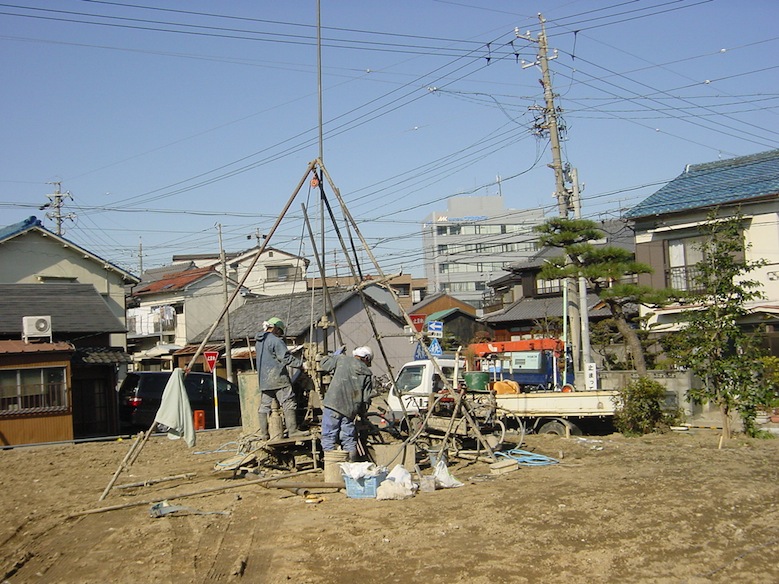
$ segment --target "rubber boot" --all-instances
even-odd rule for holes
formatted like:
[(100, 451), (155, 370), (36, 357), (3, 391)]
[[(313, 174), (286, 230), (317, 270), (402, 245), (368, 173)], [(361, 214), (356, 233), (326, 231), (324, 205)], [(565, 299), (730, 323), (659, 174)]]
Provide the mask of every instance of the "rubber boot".
[(268, 418), (267, 414), (261, 413), (258, 415), (259, 429), (259, 436), (261, 440), (267, 441), (270, 437), (269, 433)]
[(285, 422), (287, 429), (287, 436), (291, 438), (298, 436), (307, 436), (311, 434), (307, 431), (301, 430), (297, 427), (296, 410), (285, 410), (284, 415)]

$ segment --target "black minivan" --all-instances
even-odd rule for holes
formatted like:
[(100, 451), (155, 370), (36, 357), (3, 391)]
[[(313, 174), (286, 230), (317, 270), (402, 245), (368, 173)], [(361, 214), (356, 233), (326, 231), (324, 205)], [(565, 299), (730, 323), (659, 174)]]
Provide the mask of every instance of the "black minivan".
[[(122, 430), (147, 430), (151, 425), (160, 406), (163, 392), (172, 372), (130, 372), (123, 381), (118, 391), (119, 405), (119, 419)], [(183, 378), (192, 411), (203, 410), (205, 414), (205, 428), (215, 428), (215, 423), (212, 374), (197, 372), (191, 372)], [(219, 412), (220, 428), (237, 426), (241, 425), (240, 397), (237, 385), (217, 376), (217, 392)]]

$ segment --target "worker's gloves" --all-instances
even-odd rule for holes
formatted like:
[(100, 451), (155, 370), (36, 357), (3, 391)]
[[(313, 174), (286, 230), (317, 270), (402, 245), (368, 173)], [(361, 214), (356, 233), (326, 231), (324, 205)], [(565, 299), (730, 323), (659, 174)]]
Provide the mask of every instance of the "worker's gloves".
[(346, 348), (346, 346), (345, 345), (341, 345), (333, 354), (335, 356), (343, 354)]

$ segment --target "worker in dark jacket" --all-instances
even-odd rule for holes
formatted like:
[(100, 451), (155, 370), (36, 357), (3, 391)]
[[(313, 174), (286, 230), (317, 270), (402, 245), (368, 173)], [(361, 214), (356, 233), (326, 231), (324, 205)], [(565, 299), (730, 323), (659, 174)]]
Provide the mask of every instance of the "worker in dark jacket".
[(334, 450), (339, 443), (344, 451), (348, 452), (351, 462), (357, 459), (357, 442), (355, 418), (366, 413), (373, 394), (371, 365), (373, 354), (371, 348), (363, 346), (354, 350), (351, 356), (344, 354), (329, 356), (322, 360), (321, 366), (324, 371), (333, 373), (332, 380), (323, 400), (323, 412), (321, 432), (321, 443), (324, 451)]
[(288, 437), (307, 435), (308, 433), (298, 429), (296, 414), (297, 405), (289, 373), (287, 367), (302, 368), (302, 361), (291, 354), (282, 338), (284, 331), (284, 323), (278, 318), (274, 317), (263, 323), (264, 332), (256, 336), (256, 355), (260, 396), (259, 417), (259, 427), (260, 439), (269, 440), (268, 416), (271, 411), (274, 398), (278, 401), (283, 412)]

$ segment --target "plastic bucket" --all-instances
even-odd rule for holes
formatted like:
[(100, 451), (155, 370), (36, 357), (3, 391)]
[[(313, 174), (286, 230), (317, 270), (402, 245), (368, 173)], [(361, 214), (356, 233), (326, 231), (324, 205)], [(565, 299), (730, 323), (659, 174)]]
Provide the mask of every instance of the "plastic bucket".
[(489, 388), (489, 372), (473, 371), (475, 372), (466, 372), (463, 374), (463, 378), (468, 389), (474, 391), (487, 391)]
[(350, 454), (346, 451), (340, 450), (331, 450), (329, 451), (324, 451), (324, 482), (329, 483), (339, 483), (344, 484), (343, 476), (340, 467), (340, 463), (347, 462)]

